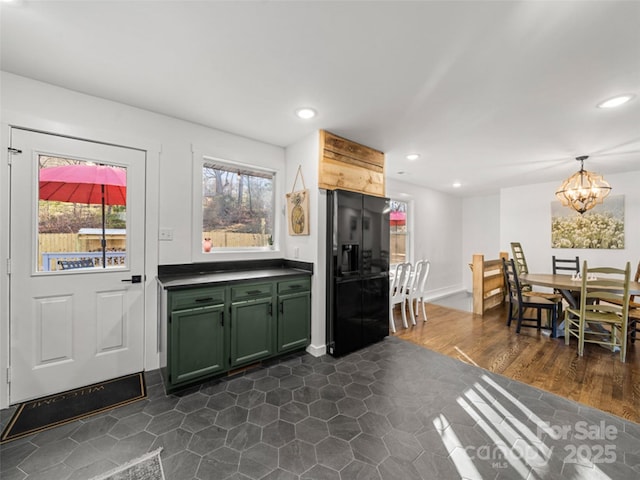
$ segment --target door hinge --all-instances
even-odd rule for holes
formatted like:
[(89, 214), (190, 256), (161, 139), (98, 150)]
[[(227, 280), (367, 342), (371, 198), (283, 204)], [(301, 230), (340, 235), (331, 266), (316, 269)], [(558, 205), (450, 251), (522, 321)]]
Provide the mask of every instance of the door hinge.
[(11, 383), (11, 367), (7, 367), (7, 383)]
[(7, 258), (6, 266), (7, 274), (10, 275), (11, 275), (11, 258)]

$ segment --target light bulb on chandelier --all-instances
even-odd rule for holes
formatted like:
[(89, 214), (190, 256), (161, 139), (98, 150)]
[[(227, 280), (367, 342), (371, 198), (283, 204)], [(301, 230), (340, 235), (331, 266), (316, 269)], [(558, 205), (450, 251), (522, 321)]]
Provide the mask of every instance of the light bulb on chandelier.
[(585, 170), (583, 165), (588, 156), (580, 156), (575, 159), (581, 162), (580, 170), (564, 181), (556, 193), (557, 198), (561, 201), (563, 206), (567, 206), (582, 214), (599, 204), (603, 203), (604, 199), (609, 195), (611, 188), (609, 184), (604, 180), (602, 176)]

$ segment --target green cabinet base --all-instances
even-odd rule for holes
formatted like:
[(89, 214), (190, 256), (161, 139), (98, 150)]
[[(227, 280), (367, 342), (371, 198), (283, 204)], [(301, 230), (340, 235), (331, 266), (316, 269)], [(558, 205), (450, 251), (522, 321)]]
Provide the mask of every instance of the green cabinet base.
[(311, 301), (309, 276), (285, 280), (265, 282), (235, 282), (229, 285), (217, 283), (210, 286), (203, 286), (168, 291), (165, 311), (166, 315), (166, 365), (162, 365), (166, 392), (170, 393), (227, 373), (277, 356), (306, 348), (310, 342)]

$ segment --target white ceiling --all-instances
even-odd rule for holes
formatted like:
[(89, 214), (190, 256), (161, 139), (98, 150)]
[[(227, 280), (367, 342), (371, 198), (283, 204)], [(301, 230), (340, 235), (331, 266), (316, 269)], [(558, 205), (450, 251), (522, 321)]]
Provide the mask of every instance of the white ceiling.
[[(469, 2), (455, 1), (220, 2), (216, 1), (19, 1), (17, 5), (3, 4), (1, 12), (1, 70), (285, 147), (321, 128), (386, 152), (388, 176), (461, 196), (493, 193), (502, 187), (561, 180), (578, 170), (577, 155), (591, 155), (584, 168), (606, 175), (640, 169), (640, 97), (619, 109), (599, 110), (595, 104), (620, 93), (640, 95), (640, 2), (588, 1)], [(312, 106), (320, 114), (310, 122), (297, 119), (293, 111), (300, 106)], [(404, 155), (419, 152), (421, 159), (411, 162)], [(455, 180), (462, 182), (460, 190), (451, 187)]]

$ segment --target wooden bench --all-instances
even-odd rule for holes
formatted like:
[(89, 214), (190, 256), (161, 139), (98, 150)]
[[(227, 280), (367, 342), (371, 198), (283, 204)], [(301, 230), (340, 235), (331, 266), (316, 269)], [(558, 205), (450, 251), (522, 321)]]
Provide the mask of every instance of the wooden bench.
[(60, 260), (57, 262), (63, 271), (64, 270), (83, 268), (91, 268), (96, 267), (92, 259), (80, 259), (78, 260)]

